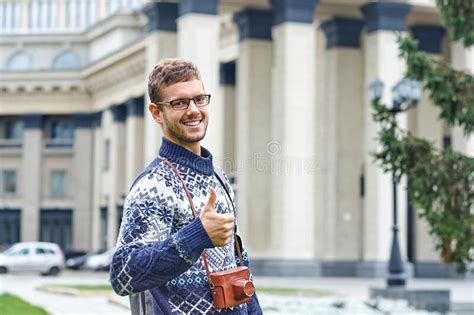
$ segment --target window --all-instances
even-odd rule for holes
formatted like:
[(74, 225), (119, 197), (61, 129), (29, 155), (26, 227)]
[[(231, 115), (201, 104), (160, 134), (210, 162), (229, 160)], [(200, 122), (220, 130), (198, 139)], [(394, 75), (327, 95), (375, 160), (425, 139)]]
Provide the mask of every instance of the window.
[(64, 170), (55, 170), (51, 171), (51, 196), (54, 197), (65, 197), (66, 195), (66, 171)]
[(107, 225), (108, 227), (108, 220), (107, 207), (101, 207), (100, 209), (101, 233), (102, 231), (101, 249), (105, 251), (106, 250), (108, 249), (107, 242), (107, 236), (108, 230)]
[(50, 139), (73, 139), (74, 137), (74, 127), (72, 119), (56, 119), (51, 121), (51, 124)]
[(11, 246), (11, 245), (20, 241), (20, 219), (21, 215), (19, 209), (0, 209), (0, 246), (5, 248)]
[(29, 71), (33, 70), (33, 59), (31, 55), (25, 52), (18, 52), (10, 58), (7, 64), (7, 70), (12, 71)]
[(68, 209), (41, 209), (40, 214), (40, 241), (50, 242), (58, 244), (62, 249), (64, 251), (70, 250), (72, 247), (72, 210)]
[(47, 148), (64, 149), (72, 148), (74, 141), (74, 124), (73, 119), (69, 116), (52, 116), (48, 117), (44, 126), (45, 144)]
[(79, 57), (76, 53), (72, 52), (65, 52), (61, 53), (54, 59), (53, 64), (53, 69), (58, 70), (76, 70), (81, 68), (81, 62)]
[(20, 250), (16, 253), (19, 255), (27, 255), (29, 254), (29, 250), (28, 248), (24, 248)]
[(45, 254), (45, 250), (42, 248), (36, 248), (35, 251), (35, 253), (39, 255), (43, 255)]
[(18, 119), (16, 120), (9, 120), (5, 121), (4, 126), (4, 138), (7, 139), (21, 139), (23, 136), (24, 123), (23, 120)]
[(17, 190), (17, 175), (16, 170), (3, 170), (1, 173), (1, 189), (0, 191), (2, 195), (12, 195), (16, 194)]
[(0, 117), (0, 148), (5, 147), (21, 147), (22, 145), (23, 131), (24, 127), (24, 123), (23, 119), (15, 117), (10, 117), (4, 116), (6, 117)]

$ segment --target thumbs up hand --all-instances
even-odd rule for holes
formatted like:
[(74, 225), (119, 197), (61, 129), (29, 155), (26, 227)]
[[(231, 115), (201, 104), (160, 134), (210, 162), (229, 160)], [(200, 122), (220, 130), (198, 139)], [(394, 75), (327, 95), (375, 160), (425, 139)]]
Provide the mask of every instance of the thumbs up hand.
[(217, 194), (215, 190), (211, 187), (209, 199), (207, 203), (201, 211), (200, 216), (201, 221), (203, 226), (211, 240), (214, 246), (218, 247), (227, 245), (230, 241), (234, 227), (234, 216), (228, 213), (222, 214), (215, 212), (215, 206), (217, 199)]

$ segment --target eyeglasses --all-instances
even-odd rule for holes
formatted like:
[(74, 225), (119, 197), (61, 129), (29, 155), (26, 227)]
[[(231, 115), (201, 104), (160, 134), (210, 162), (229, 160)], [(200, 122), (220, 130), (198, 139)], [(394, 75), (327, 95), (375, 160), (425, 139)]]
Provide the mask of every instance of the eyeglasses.
[(210, 103), (210, 99), (211, 95), (209, 94), (204, 94), (188, 99), (179, 99), (168, 101), (155, 103), (158, 105), (161, 105), (170, 104), (173, 109), (174, 110), (178, 111), (187, 110), (190, 104), (191, 100), (194, 102), (197, 107), (202, 107), (206, 106)]

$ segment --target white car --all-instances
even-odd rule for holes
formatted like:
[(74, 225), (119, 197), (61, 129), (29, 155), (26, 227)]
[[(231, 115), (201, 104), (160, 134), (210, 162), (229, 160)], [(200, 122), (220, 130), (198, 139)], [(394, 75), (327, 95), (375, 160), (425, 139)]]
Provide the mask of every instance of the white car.
[(45, 242), (21, 242), (14, 245), (4, 252), (0, 254), (0, 273), (15, 272), (39, 272), (43, 275), (58, 275), (64, 267), (64, 256), (60, 248), (57, 244)]
[(105, 252), (100, 254), (93, 255), (88, 257), (84, 265), (85, 268), (90, 269), (96, 271), (105, 271), (109, 270), (115, 248), (111, 248)]

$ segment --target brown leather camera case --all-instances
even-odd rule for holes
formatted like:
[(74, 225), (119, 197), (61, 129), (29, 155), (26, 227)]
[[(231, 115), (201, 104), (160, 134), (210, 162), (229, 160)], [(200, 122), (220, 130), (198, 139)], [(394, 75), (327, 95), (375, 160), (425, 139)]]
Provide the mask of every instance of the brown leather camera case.
[(250, 274), (249, 269), (245, 266), (241, 266), (218, 272), (213, 272), (209, 274), (209, 281), (213, 297), (213, 303), (216, 308), (228, 308), (245, 303), (250, 302), (255, 291), (254, 286), (250, 279)]

